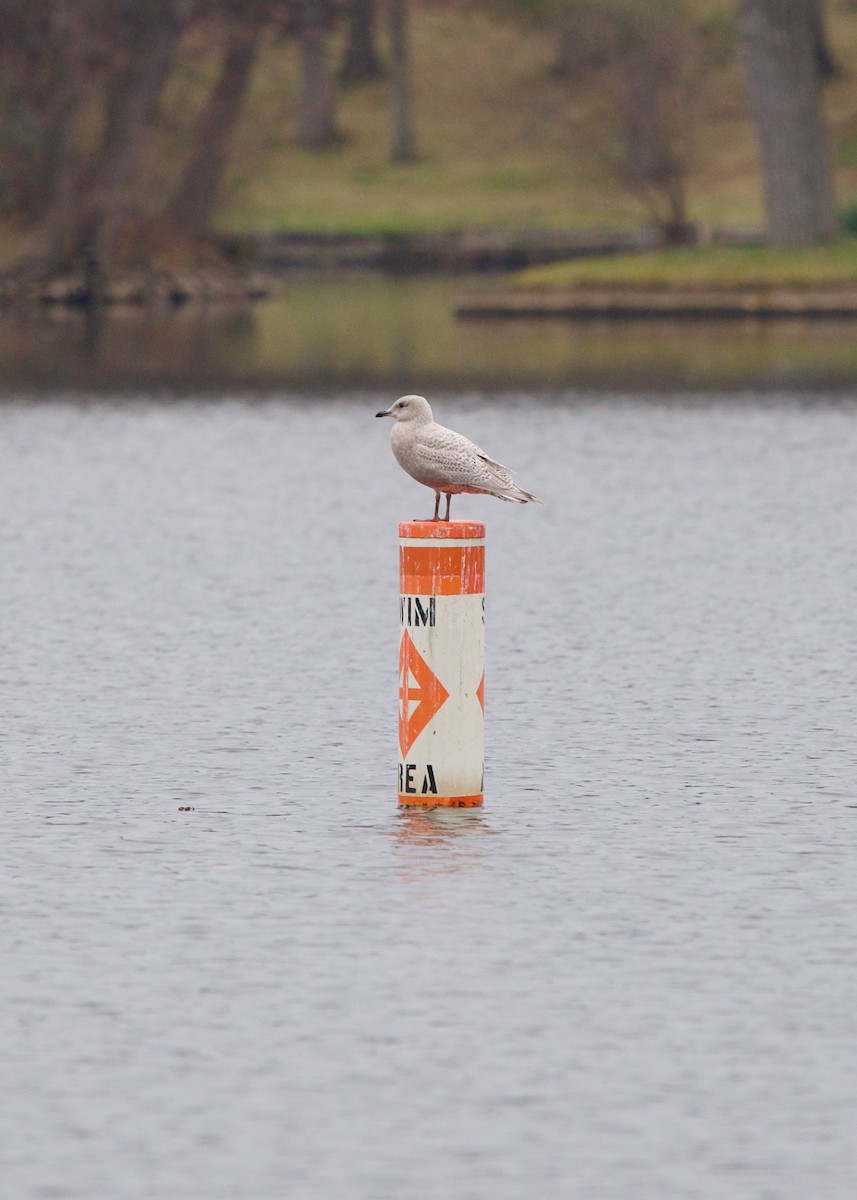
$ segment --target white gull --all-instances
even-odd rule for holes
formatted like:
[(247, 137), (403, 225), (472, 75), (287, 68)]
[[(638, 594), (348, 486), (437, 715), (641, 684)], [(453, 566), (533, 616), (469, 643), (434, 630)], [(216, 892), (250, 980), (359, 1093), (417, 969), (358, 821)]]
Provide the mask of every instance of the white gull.
[(543, 503), (538, 498), (518, 487), (512, 480), (512, 471), (489, 457), (469, 439), (435, 422), (430, 405), (423, 396), (407, 395), (400, 398), (387, 410), (377, 413), (377, 417), (392, 416), (395, 422), (390, 434), (393, 453), (400, 466), (416, 480), (435, 491), (435, 510), (433, 520), (439, 520), (440, 495), (446, 494), (446, 512), (443, 520), (449, 521), (451, 495), (463, 493), (488, 494), (506, 501), (521, 503)]

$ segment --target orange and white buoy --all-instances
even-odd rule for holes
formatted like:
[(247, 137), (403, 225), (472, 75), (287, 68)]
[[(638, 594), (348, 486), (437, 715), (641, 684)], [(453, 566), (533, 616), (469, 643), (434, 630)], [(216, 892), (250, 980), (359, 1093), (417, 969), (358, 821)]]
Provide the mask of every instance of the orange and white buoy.
[(400, 558), (399, 745), (398, 789), (400, 806), (429, 808), (438, 806), (461, 808), (479, 806), (483, 803), (484, 749), (484, 523), (469, 521), (408, 521), (399, 524)]

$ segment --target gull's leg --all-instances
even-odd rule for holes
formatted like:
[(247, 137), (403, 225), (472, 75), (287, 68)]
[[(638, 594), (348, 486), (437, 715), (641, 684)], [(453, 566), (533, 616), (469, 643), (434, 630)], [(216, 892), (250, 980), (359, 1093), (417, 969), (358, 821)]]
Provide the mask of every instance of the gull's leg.
[(439, 514), (440, 498), (441, 494), (438, 490), (435, 493), (435, 507), (433, 519), (435, 521), (439, 521)]
[(450, 518), (451, 493), (446, 493), (446, 510), (444, 520), (448, 522)]

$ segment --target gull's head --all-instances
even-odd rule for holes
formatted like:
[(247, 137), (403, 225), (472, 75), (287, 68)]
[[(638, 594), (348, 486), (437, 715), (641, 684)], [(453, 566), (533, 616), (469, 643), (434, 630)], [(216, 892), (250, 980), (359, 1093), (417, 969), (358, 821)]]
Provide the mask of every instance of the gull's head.
[(432, 421), (432, 411), (428, 402), (424, 397), (416, 395), (406, 395), (395, 401), (388, 410), (376, 413), (376, 417), (392, 416), (396, 422), (408, 422), (427, 423)]

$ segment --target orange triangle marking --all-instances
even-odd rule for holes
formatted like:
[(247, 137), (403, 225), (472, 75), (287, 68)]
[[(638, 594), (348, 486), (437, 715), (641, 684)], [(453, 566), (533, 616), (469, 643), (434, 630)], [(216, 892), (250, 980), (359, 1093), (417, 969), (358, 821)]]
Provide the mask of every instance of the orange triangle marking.
[(418, 651), (406, 630), (403, 634), (400, 645), (399, 668), (399, 742), (403, 758), (414, 742), (449, 697), (448, 692), (434, 674)]
[(476, 695), (484, 715), (484, 671), (476, 692)]

